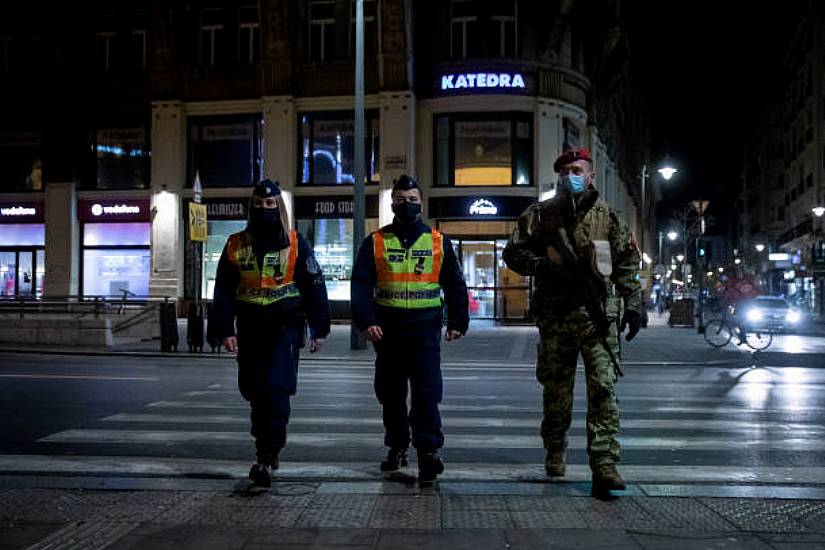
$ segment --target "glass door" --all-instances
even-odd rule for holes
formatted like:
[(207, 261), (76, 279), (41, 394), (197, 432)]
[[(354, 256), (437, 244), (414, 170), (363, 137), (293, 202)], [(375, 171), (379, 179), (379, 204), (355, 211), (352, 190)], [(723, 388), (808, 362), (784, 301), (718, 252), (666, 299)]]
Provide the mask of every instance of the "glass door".
[(17, 278), (17, 265), (16, 252), (12, 251), (0, 251), (0, 297), (8, 298), (16, 296)]
[(34, 291), (35, 287), (34, 280), (35, 276), (34, 271), (34, 251), (18, 251), (17, 295), (21, 297), (29, 298), (34, 296)]
[(496, 249), (496, 257), (497, 279), (496, 303), (497, 319), (525, 319), (529, 317), (530, 283), (529, 278), (509, 269), (503, 259), (503, 252), (508, 240), (500, 239), (495, 241)]
[(460, 242), (462, 268), (465, 276), (468, 290), (470, 318), (492, 319), (496, 317), (495, 302), (496, 275), (495, 268), (495, 242), (491, 240), (467, 241)]

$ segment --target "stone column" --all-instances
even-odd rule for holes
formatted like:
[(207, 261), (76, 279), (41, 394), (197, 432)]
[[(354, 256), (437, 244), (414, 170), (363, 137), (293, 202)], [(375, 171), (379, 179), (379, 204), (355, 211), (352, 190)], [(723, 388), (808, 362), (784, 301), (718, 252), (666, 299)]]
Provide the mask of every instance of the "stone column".
[[(394, 180), (404, 173), (418, 179), (415, 173), (416, 126), (415, 121), (415, 97), (411, 91), (400, 91), (396, 92), (381, 92), (379, 96), (380, 118), (379, 140), (380, 160), (379, 209), (379, 226), (391, 223), (393, 218), (391, 207), (391, 190)], [(424, 216), (427, 217), (425, 196)]]
[(80, 293), (79, 264), (82, 260), (79, 256), (79, 225), (77, 217), (77, 202), (75, 182), (60, 183), (50, 182), (45, 189), (45, 256), (44, 297), (75, 295)]
[(562, 146), (562, 115), (558, 106), (550, 101), (539, 98), (536, 113), (535, 146), (535, 176), (540, 200), (545, 200), (554, 194), (558, 177), (553, 168), (555, 160), (561, 152)]
[(265, 177), (280, 183), (291, 224), (295, 226), (293, 202), (294, 190), (300, 176), (297, 172), (298, 155), (297, 146), (298, 141), (297, 116), (293, 96), (266, 96), (262, 98), (263, 116), (263, 123), (264, 159), (263, 172)]
[(152, 124), (151, 201), (152, 228), (151, 233), (151, 271), (149, 292), (151, 296), (177, 298), (182, 296), (183, 286), (183, 231), (185, 226), (181, 206), (181, 194), (185, 186), (186, 172), (186, 149), (185, 118), (182, 103), (175, 101), (160, 101), (152, 103)]

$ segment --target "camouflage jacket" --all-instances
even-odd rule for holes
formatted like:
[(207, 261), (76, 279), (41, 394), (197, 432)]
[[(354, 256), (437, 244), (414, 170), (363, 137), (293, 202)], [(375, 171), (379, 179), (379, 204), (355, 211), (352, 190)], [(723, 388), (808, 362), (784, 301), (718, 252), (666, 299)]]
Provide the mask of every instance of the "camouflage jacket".
[[(503, 257), (508, 267), (522, 275), (535, 277), (535, 286), (531, 304), (531, 312), (535, 317), (562, 316), (584, 304), (582, 286), (569, 269), (550, 260), (548, 249), (554, 246), (552, 236), (564, 227), (576, 254), (588, 264), (605, 286), (605, 293), (609, 298), (604, 305), (608, 318), (615, 319), (620, 310), (614, 289), (624, 301), (624, 308), (640, 311), (642, 304), (641, 286), (638, 280), (639, 252), (629, 229), (598, 195), (597, 190), (587, 189), (575, 203), (570, 194), (563, 191), (554, 198), (531, 205), (520, 217), (504, 251)], [(596, 251), (598, 246), (602, 246), (599, 266)], [(604, 265), (608, 243), (609, 252), (608, 267)], [(604, 277), (600, 272), (610, 272)]]

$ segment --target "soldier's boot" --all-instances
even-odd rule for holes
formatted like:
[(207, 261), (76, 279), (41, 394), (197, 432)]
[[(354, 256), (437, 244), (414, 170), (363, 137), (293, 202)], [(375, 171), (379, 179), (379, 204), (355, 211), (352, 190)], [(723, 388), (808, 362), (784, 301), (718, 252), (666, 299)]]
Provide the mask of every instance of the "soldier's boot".
[(380, 465), (380, 470), (383, 472), (391, 472), (399, 470), (400, 468), (408, 465), (407, 454), (407, 448), (391, 448), (388, 453), (386, 458)]
[(418, 479), (419, 483), (430, 483), (434, 482), (438, 475), (444, 472), (444, 464), (438, 452), (437, 451), (421, 453), (418, 460), (419, 472)]
[(626, 487), (625, 482), (619, 474), (614, 464), (604, 464), (594, 468), (592, 475), (592, 489), (591, 494), (595, 497), (609, 497), (610, 491), (617, 490), (624, 490)]
[(546, 453), (544, 464), (547, 477), (564, 477), (566, 468), (565, 461), (565, 451), (557, 451), (548, 449)]

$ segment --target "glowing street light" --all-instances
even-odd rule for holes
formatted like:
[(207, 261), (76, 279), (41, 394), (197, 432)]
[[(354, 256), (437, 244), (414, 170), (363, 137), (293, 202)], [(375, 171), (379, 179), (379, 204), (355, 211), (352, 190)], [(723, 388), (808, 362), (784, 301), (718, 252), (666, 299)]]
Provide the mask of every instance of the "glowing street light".
[(816, 206), (812, 208), (812, 212), (818, 217), (822, 217), (825, 213), (825, 206)]
[(657, 170), (662, 176), (666, 180), (670, 180), (674, 174), (678, 172), (677, 169), (670, 166), (665, 166)]
[(685, 258), (686, 257), (682, 254), (678, 254), (676, 257), (677, 261), (679, 262), (683, 262)]
[(678, 234), (676, 231), (672, 230), (667, 233), (668, 238), (670, 241), (674, 241), (678, 238)]
[(765, 245), (761, 243), (759, 243), (755, 245), (755, 250), (756, 248), (757, 252), (763, 252), (765, 249)]

